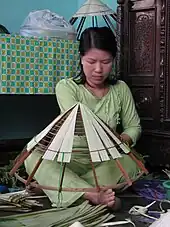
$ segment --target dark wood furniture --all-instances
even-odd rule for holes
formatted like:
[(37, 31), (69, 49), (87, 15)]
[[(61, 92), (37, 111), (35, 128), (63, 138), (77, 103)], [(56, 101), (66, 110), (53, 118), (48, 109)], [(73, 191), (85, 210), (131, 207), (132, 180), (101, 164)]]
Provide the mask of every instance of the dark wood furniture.
[(170, 7), (170, 0), (118, 0), (118, 25), (118, 39), (120, 50), (117, 61), (117, 72), (120, 78), (126, 81), (130, 87), (134, 96), (138, 111), (140, 116), (143, 129), (143, 134), (140, 142), (139, 143), (139, 149), (143, 151), (150, 156), (149, 160), (152, 165), (170, 167), (170, 87)]
[(2, 166), (9, 163), (9, 160), (16, 158), (16, 153), (21, 151), (30, 139), (37, 134), (42, 131), (42, 129), (46, 127), (60, 112), (59, 107), (57, 103), (55, 95), (2, 95), (1, 93), (0, 98), (1, 109), (0, 114), (0, 166)]

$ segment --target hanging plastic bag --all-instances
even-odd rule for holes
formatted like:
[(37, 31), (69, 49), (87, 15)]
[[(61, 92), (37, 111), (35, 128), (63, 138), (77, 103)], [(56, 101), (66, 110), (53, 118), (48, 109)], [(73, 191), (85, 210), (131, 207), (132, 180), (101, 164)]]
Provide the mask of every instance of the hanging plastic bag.
[(76, 39), (76, 32), (73, 26), (67, 22), (64, 18), (64, 17), (57, 15), (59, 14), (54, 13), (49, 10), (39, 10), (37, 11), (33, 11), (29, 13), (29, 14), (24, 21), (20, 28), (20, 35), (27, 36), (47, 37), (54, 37), (64, 39)]

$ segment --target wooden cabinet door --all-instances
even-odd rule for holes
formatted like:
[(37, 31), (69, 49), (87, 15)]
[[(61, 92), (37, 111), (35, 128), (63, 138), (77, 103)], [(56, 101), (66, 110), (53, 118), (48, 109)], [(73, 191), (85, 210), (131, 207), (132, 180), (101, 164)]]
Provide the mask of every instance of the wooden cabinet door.
[(160, 80), (162, 72), (161, 73), (162, 67), (161, 50), (160, 46), (161, 42), (161, 21), (163, 16), (162, 14), (163, 8), (162, 1), (148, 0), (134, 0), (124, 4), (123, 11), (123, 21), (122, 40), (123, 44), (122, 63), (123, 68), (122, 75), (123, 79), (127, 82), (131, 89), (134, 96), (137, 108), (142, 121), (142, 125), (145, 130), (157, 130), (160, 126), (160, 106), (161, 102), (160, 97), (161, 88)]
[(139, 146), (144, 152), (150, 156), (150, 160), (153, 165), (161, 165), (170, 168), (170, 56), (170, 0), (118, 0), (119, 5), (118, 10), (118, 21), (122, 23), (118, 23), (118, 33), (120, 48), (120, 52), (118, 55), (118, 67), (120, 76), (127, 82), (131, 89), (134, 97), (141, 120), (143, 131), (142, 139)]

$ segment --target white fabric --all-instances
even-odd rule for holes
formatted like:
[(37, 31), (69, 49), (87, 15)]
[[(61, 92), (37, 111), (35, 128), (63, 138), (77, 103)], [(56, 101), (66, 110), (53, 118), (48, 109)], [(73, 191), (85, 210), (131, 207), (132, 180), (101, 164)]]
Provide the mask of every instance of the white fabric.
[(170, 211), (169, 211), (166, 213), (161, 215), (160, 219), (151, 224), (150, 227), (169, 227), (170, 225)]

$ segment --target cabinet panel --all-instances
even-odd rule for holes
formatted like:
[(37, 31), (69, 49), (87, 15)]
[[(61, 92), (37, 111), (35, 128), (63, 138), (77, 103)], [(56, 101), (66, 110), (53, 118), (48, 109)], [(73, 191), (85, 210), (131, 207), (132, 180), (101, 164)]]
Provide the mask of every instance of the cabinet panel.
[(121, 29), (120, 38), (122, 49), (121, 47), (120, 70), (122, 78), (127, 82), (131, 89), (134, 97), (138, 112), (140, 116), (143, 130), (143, 134), (138, 148), (144, 151), (144, 153), (149, 154), (152, 165), (157, 165), (170, 166), (170, 151), (169, 147), (170, 145), (169, 141), (170, 137), (170, 0), (130, 0), (128, 1), (119, 1), (120, 3), (119, 9), (121, 9)]
[(138, 112), (141, 118), (142, 126), (145, 130), (150, 129), (156, 129), (160, 127), (160, 98), (159, 93), (160, 87), (159, 83), (160, 71), (160, 30), (161, 6), (160, 4), (156, 5), (155, 1), (149, 2), (144, 0), (142, 1), (131, 1), (123, 6), (124, 14), (123, 26), (122, 45), (124, 46), (122, 59), (124, 68), (123, 79), (127, 82), (131, 89), (137, 106)]
[(136, 85), (132, 85), (131, 88), (135, 101), (137, 110), (140, 115), (142, 127), (145, 129), (151, 129), (153, 130), (157, 128), (157, 124), (154, 124), (155, 113), (154, 108), (155, 107), (153, 102), (154, 98), (155, 89), (154, 85), (150, 84), (138, 84)]
[(129, 68), (128, 72), (128, 76), (154, 76), (154, 62), (155, 50), (154, 46), (155, 42), (155, 27), (154, 23), (155, 19), (155, 11), (153, 10), (149, 10), (145, 12), (137, 11), (131, 11), (129, 14), (129, 53), (128, 64)]

